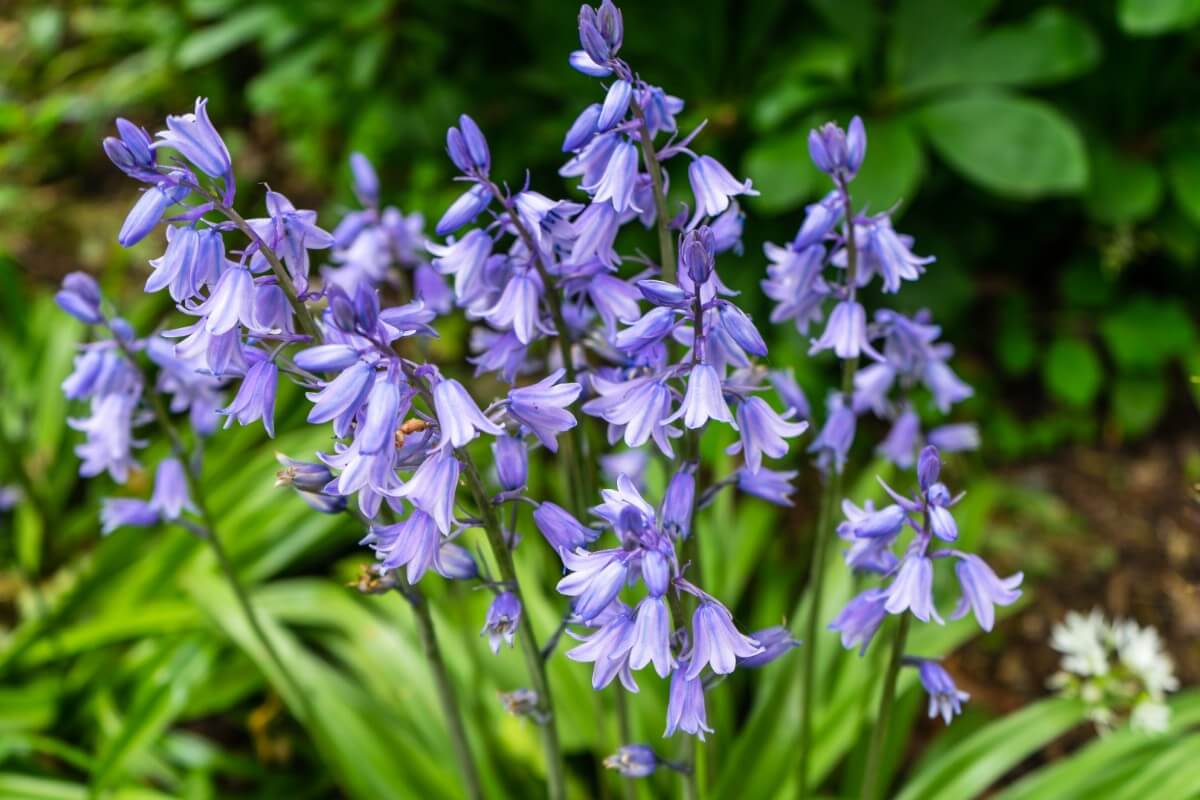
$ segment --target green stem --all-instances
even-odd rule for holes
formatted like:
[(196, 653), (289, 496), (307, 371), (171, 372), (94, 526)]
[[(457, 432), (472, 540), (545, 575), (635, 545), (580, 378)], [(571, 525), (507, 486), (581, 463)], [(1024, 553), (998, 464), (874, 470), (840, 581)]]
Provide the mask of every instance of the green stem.
[(520, 616), (519, 636), (528, 671), (536, 694), (547, 768), (548, 796), (553, 800), (564, 800), (566, 796), (565, 769), (558, 738), (556, 717), (542, 653), (537, 641), (516, 573), (512, 554), (476, 466), (464, 448), (455, 451), (463, 465), (462, 474), (475, 499), (493, 557), (497, 564), (501, 579), (519, 600), (524, 611)]
[[(800, 740), (798, 797), (802, 800), (807, 797), (812, 737), (812, 719), (815, 702), (815, 675), (817, 652), (818, 625), (820, 621), (826, 557), (826, 544), (835, 510), (842, 491), (843, 470), (835, 463), (821, 497), (818, 520), (813, 539), (810, 589), (812, 597), (805, 626), (805, 650), (801, 671), (802, 701)], [(839, 179), (837, 185), (842, 196), (844, 211), (843, 235), (846, 245), (847, 263), (845, 276), (848, 298), (853, 301), (857, 287), (857, 249), (852, 223), (851, 200), (846, 182)], [(857, 370), (858, 358), (843, 360), (841, 379), (841, 391), (844, 403), (852, 396), (854, 376)]]
[(676, 277), (676, 262), (672, 237), (670, 231), (662, 168), (653, 145), (653, 138), (643, 110), (636, 100), (631, 105), (634, 114), (641, 128), (639, 138), (646, 168), (650, 177), (656, 213), (656, 226), (659, 243), (662, 281), (674, 282)]
[(897, 681), (903, 658), (910, 620), (909, 614), (905, 613), (901, 615), (898, 629), (894, 637), (892, 650), (883, 686), (883, 692), (871, 740), (861, 800), (875, 800), (881, 775), (883, 746), (887, 734), (895, 698)]
[(421, 644), (431, 667), (447, 727), (465, 786), (466, 796), (472, 800), (480, 800), (483, 796), (480, 780), (470, 748), (455, 690), (451, 680), (438, 642), (430, 609), (425, 597), (418, 588), (409, 584), (403, 570), (396, 570), (394, 573), (399, 584), (399, 590), (412, 607)]
[(310, 697), (289, 669), (263, 627), (245, 586), (218, 535), (214, 518), (208, 505), (198, 470), (170, 417), (160, 395), (153, 390), (153, 376), (139, 361), (126, 342), (114, 332), (113, 338), (129, 361), (141, 373), (154, 417), (167, 438), (173, 453), (182, 466), (191, 499), (203, 526), (204, 534), (203, 538), (209, 545), (225, 578), (231, 587), (240, 608), (255, 637), (260, 643), (304, 710), (304, 716), (310, 719), (314, 716)]
[[(613, 684), (612, 688), (618, 725), (618, 746), (634, 743), (634, 739), (625, 688), (618, 683)], [(621, 778), (621, 785), (622, 796), (626, 800), (635, 800), (637, 793), (633, 780), (626, 778)]]

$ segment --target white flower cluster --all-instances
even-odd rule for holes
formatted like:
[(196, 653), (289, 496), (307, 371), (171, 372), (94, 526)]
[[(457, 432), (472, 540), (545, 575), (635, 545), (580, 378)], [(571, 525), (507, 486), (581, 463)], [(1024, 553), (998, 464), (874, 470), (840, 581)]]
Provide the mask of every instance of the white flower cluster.
[(1174, 665), (1154, 627), (1141, 627), (1131, 620), (1116, 619), (1111, 622), (1097, 609), (1086, 615), (1071, 611), (1052, 631), (1051, 646), (1062, 654), (1061, 669), (1050, 680), (1050, 685), (1068, 696), (1081, 698), (1088, 705), (1088, 715), (1101, 733), (1111, 730), (1127, 718), (1134, 729), (1152, 733), (1164, 731), (1169, 723), (1170, 711), (1164, 700), (1166, 693), (1175, 691), (1179, 685), (1174, 673)]

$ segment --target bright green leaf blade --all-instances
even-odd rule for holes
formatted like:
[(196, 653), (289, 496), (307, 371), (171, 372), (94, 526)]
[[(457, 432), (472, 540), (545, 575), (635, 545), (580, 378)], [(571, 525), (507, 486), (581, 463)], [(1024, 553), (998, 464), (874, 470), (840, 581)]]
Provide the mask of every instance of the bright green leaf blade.
[(1056, 397), (1071, 406), (1080, 407), (1089, 405), (1095, 398), (1101, 387), (1104, 374), (1102, 365), (1093, 348), (1086, 341), (1072, 338), (1059, 338), (1053, 342), (1046, 353), (1043, 365), (1043, 379), (1048, 390)]
[(1143, 159), (1128, 156), (1103, 145), (1098, 145), (1090, 151), (1091, 171), (1084, 202), (1089, 214), (1100, 223), (1115, 224), (1143, 221), (1153, 215), (1160, 204), (1163, 192), (1163, 182), (1160, 174), (1153, 164)]
[(1139, 36), (1151, 36), (1188, 27), (1200, 18), (1200, 0), (1121, 0), (1118, 6), (1117, 18), (1121, 27), (1126, 33)]

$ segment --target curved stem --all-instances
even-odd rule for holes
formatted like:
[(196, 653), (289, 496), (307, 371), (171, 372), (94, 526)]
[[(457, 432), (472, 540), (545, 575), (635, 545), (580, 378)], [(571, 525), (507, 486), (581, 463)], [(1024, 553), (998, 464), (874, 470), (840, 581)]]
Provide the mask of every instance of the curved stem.
[(879, 711), (875, 721), (869, 752), (863, 787), (862, 800), (875, 800), (880, 777), (883, 745), (886, 738), (895, 698), (898, 674), (901, 667), (909, 626), (909, 613), (901, 615), (898, 629), (894, 637), (892, 650), (886, 674), (884, 679), (883, 692), (880, 702)]
[[(806, 634), (805, 651), (801, 669), (802, 705), (801, 717), (798, 797), (802, 799), (808, 796), (808, 783), (812, 734), (812, 714), (815, 703), (815, 676), (818, 629), (821, 612), (826, 555), (826, 544), (836, 505), (841, 494), (843, 477), (842, 470), (835, 464), (822, 494), (817, 526), (814, 530), (810, 588), (812, 595), (805, 627)], [(851, 199), (846, 181), (838, 178), (837, 185), (842, 197), (844, 213), (843, 233), (847, 256), (845, 276), (848, 297), (853, 301), (857, 286), (857, 248), (852, 221)], [(852, 395), (854, 376), (857, 370), (858, 358), (842, 361), (841, 391), (844, 402)]]
[(660, 253), (662, 280), (674, 283), (676, 275), (676, 262), (672, 237), (670, 233), (662, 166), (658, 159), (653, 143), (653, 137), (643, 110), (636, 99), (631, 104), (633, 112), (641, 127), (639, 138), (644, 160), (651, 182), (656, 214), (656, 224)]
[(398, 582), (398, 589), (413, 609), (416, 625), (423, 649), (431, 667), (447, 727), (463, 779), (466, 796), (472, 800), (481, 800), (483, 792), (458, 704), (457, 696), (437, 639), (431, 612), (426, 599), (419, 589), (409, 584), (403, 570), (398, 570), (394, 573)]
[(526, 611), (520, 615), (519, 634), (522, 650), (537, 699), (537, 708), (541, 722), (543, 745), (546, 757), (548, 796), (553, 800), (563, 800), (566, 796), (564, 763), (558, 739), (557, 722), (543, 659), (517, 577), (511, 552), (477, 469), (466, 450), (455, 451), (463, 465), (463, 476), (477, 503), (493, 557), (497, 564), (501, 578), (510, 588)]

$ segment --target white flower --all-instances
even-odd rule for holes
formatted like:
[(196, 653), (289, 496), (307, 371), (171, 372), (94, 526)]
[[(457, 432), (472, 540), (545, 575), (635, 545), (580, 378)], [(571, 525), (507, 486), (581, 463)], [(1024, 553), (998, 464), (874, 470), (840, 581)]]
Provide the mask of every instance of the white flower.
[(1107, 622), (1099, 610), (1095, 609), (1087, 616), (1074, 612), (1069, 612), (1065, 620), (1052, 630), (1051, 645), (1063, 655), (1062, 669), (1081, 676), (1104, 675), (1109, 670), (1106, 642), (1111, 634)]
[(1146, 689), (1153, 698), (1161, 698), (1163, 693), (1174, 691), (1180, 686), (1174, 674), (1173, 661), (1165, 651), (1159, 633), (1152, 627), (1141, 628), (1133, 621), (1123, 621), (1114, 627), (1114, 643), (1121, 663), (1142, 680)]
[(1130, 720), (1131, 728), (1148, 733), (1160, 733), (1167, 730), (1170, 717), (1170, 709), (1164, 702), (1149, 699), (1139, 702), (1134, 708)]

